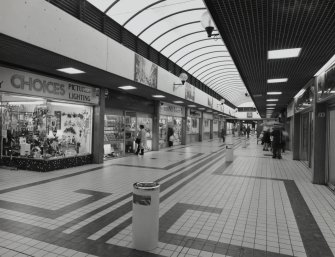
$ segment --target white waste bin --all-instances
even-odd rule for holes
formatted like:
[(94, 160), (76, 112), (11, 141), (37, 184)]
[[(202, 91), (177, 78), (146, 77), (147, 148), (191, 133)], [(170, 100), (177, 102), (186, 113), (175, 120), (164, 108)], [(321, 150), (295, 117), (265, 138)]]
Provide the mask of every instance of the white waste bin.
[(233, 162), (234, 158), (234, 153), (233, 144), (227, 144), (226, 147), (226, 162)]
[(246, 137), (243, 137), (242, 140), (242, 147), (245, 148), (246, 148), (247, 144), (246, 143)]
[(133, 184), (133, 212), (132, 223), (133, 247), (138, 250), (147, 251), (151, 250), (157, 247), (158, 243), (159, 227), (159, 195), (160, 187), (159, 183), (155, 182), (138, 182)]

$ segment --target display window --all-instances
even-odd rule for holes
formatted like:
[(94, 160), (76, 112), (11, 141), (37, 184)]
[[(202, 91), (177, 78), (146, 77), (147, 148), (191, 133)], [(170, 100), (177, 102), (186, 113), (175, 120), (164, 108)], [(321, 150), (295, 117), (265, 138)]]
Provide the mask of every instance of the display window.
[(76, 104), (72, 104), (68, 102), (53, 101), (38, 97), (31, 97), (4, 93), (0, 93), (1, 107), (1, 152), (2, 156), (21, 157), (40, 159), (56, 159), (75, 156), (92, 154), (92, 119), (93, 107), (85, 105)]
[(210, 120), (208, 119), (204, 119), (204, 133), (210, 133)]
[(213, 132), (216, 132), (216, 134), (219, 130), (219, 124), (218, 120), (213, 120)]
[(146, 135), (147, 141), (145, 150), (150, 151), (151, 151), (152, 147), (152, 126), (153, 128), (152, 120), (152, 116), (148, 114), (138, 113), (137, 116), (137, 129), (138, 133), (140, 130), (139, 126), (144, 124), (144, 128), (146, 132)]
[(124, 119), (123, 115), (110, 115), (106, 114), (104, 117), (104, 154), (105, 158), (123, 156), (124, 154)]
[(188, 117), (187, 118), (187, 124), (186, 133), (189, 134), (199, 134), (199, 120), (198, 118)]
[(161, 115), (159, 123), (159, 143), (161, 148), (165, 147), (167, 146), (168, 136), (170, 136), (170, 133), (173, 134), (173, 145), (179, 145), (181, 144), (182, 134), (182, 118), (180, 117), (166, 116)]

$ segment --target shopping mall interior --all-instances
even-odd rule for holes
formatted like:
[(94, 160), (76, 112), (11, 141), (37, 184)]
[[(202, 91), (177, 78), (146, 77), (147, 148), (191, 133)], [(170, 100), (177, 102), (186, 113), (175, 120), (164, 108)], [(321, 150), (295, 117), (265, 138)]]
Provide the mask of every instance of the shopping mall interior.
[(137, 256), (206, 257), (335, 257), (335, 0), (32, 0), (7, 0), (0, 3), (0, 256), (69, 257), (133, 257)]

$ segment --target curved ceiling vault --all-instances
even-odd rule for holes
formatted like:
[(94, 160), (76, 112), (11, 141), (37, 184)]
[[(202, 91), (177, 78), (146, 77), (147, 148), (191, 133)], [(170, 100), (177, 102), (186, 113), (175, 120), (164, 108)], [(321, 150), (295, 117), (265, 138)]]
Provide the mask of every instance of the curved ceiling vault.
[(246, 88), (233, 61), (222, 40), (218, 39), (207, 38), (207, 34), (201, 25), (200, 20), (203, 13), (207, 10), (202, 0), (142, 0), (138, 1), (130, 0), (87, 0), (132, 33), (198, 79), (226, 99), (237, 106), (251, 99), (245, 97)]

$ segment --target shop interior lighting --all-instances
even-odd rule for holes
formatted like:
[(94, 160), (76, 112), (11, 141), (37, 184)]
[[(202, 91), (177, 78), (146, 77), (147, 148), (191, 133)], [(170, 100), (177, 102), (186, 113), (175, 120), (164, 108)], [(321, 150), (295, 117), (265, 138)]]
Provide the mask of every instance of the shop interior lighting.
[(163, 95), (151, 95), (155, 98), (165, 98), (165, 96)]
[(302, 48), (292, 48), (288, 49), (272, 50), (268, 51), (268, 59), (278, 59), (289, 58), (298, 57), (300, 55), (301, 49)]
[(60, 106), (71, 107), (78, 106), (76, 104), (72, 104), (60, 102), (49, 102), (49, 104), (57, 106)]
[(173, 101), (173, 103), (181, 104), (185, 102), (182, 101)]
[(85, 72), (78, 69), (72, 67), (68, 67), (68, 68), (57, 69), (58, 71), (70, 74), (78, 74), (85, 73)]
[(281, 92), (267, 92), (267, 95), (280, 95), (283, 93)]
[(265, 101), (272, 102), (278, 101), (278, 99), (268, 99)]
[(24, 99), (31, 100), (43, 101), (43, 99), (42, 98), (32, 97), (25, 96), (15, 95), (11, 95), (16, 98), (20, 98)]
[(25, 102), (18, 101), (14, 102), (8, 102), (9, 105), (41, 105), (45, 103), (44, 101), (33, 101)]
[(138, 89), (136, 87), (128, 85), (129, 86), (121, 86), (117, 88), (119, 88), (123, 90), (129, 90)]
[(303, 94), (305, 91), (305, 89), (301, 89), (294, 97), (295, 98), (299, 98), (302, 94), (303, 96)]
[(283, 83), (288, 81), (288, 78), (277, 78), (275, 79), (269, 79), (268, 78), (267, 83)]
[(335, 55), (319, 70), (314, 76), (316, 77), (318, 76), (327, 70), (334, 64), (335, 64)]

